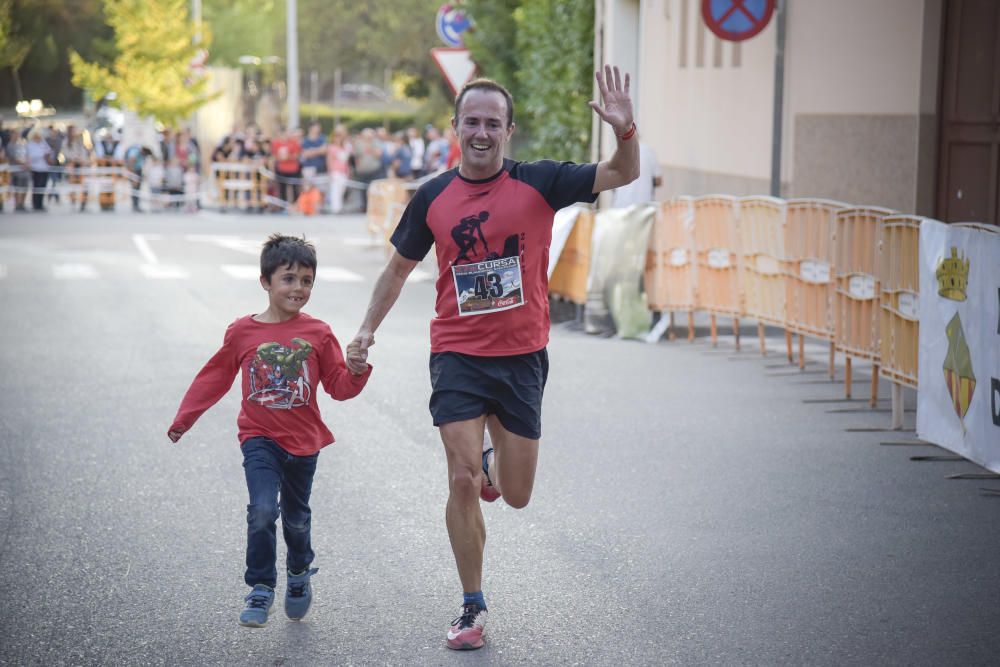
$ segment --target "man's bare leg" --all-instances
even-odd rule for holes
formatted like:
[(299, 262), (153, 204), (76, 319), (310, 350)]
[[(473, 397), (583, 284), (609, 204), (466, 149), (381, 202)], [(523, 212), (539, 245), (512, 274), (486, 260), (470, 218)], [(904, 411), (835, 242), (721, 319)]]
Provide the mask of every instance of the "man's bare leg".
[(446, 523), (459, 575), (464, 592), (481, 591), (483, 553), (486, 537), (485, 526), (479, 500), (482, 471), (482, 445), (484, 434), (485, 415), (474, 419), (445, 424), (438, 428), (445, 447), (449, 477), (449, 495), (446, 507)]
[(489, 461), (490, 479), (508, 505), (518, 509), (525, 507), (528, 503), (532, 494), (538, 456), (539, 440), (528, 439), (506, 430), (495, 415), (489, 415), (487, 422), (493, 445), (494, 452)]

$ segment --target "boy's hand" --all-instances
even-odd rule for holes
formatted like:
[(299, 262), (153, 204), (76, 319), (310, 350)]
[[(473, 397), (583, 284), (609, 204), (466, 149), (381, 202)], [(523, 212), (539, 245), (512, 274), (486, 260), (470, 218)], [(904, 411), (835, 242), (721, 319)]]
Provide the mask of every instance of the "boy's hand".
[(179, 429), (175, 429), (168, 431), (168, 438), (174, 443), (178, 442), (184, 433), (184, 431)]
[(347, 347), (346, 363), (350, 372), (356, 375), (364, 373), (367, 369), (367, 351), (370, 346), (374, 344), (374, 336), (369, 332), (361, 331), (357, 335)]

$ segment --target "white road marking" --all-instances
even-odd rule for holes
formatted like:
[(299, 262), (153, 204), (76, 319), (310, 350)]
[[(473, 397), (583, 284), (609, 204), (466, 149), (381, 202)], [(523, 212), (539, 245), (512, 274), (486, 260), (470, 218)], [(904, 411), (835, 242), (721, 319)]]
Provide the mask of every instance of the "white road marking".
[(408, 276), (406, 280), (408, 282), (424, 282), (434, 279), (434, 275), (430, 272), (419, 269), (414, 269)]
[(374, 237), (350, 237), (342, 239), (342, 243), (348, 246), (369, 247), (380, 247), (383, 245), (383, 241)]
[[(317, 279), (326, 282), (364, 282), (364, 276), (340, 267), (319, 267)], [(233, 278), (247, 280), (257, 280), (260, 275), (259, 265), (224, 264), (220, 267), (223, 272)]]
[(260, 239), (247, 239), (236, 236), (226, 235), (213, 235), (189, 234), (184, 237), (187, 241), (211, 243), (220, 247), (256, 256), (260, 255), (262, 243)]
[(98, 277), (98, 273), (94, 266), (90, 264), (69, 263), (67, 264), (56, 264), (52, 266), (53, 272), (53, 276), (57, 279), (94, 279)]
[(146, 278), (157, 279), (186, 279), (190, 277), (189, 273), (180, 267), (153, 263), (140, 265), (140, 271)]
[(339, 267), (319, 267), (317, 273), (317, 279), (329, 282), (363, 282), (364, 278), (359, 274), (353, 272)]
[(149, 244), (149, 240), (161, 240), (162, 236), (147, 234), (132, 234), (133, 241), (146, 263), (151, 265), (155, 265), (159, 263)]
[(240, 279), (255, 279), (260, 277), (260, 269), (259, 265), (237, 265), (225, 264), (220, 267), (223, 272), (233, 278)]

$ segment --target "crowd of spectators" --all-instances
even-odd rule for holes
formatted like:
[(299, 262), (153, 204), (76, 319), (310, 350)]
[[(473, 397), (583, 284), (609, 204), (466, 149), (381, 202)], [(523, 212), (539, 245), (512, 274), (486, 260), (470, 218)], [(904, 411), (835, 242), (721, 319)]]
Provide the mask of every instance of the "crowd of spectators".
[[(29, 191), (32, 210), (45, 211), (47, 201), (59, 201), (60, 192), (71, 191), (71, 205), (82, 211), (88, 207), (88, 188), (81, 185), (89, 167), (110, 162), (124, 167), (131, 184), (132, 209), (141, 212), (145, 197), (157, 206), (197, 208), (202, 176), (208, 176), (210, 163), (252, 164), (267, 174), (267, 210), (296, 209), (308, 213), (325, 209), (338, 214), (348, 206), (365, 211), (368, 184), (383, 177), (413, 180), (457, 165), (460, 152), (453, 130), (427, 125), (422, 132), (415, 126), (391, 134), (385, 127), (367, 128), (351, 135), (344, 125), (338, 125), (326, 136), (319, 122), (311, 122), (306, 130), (282, 128), (268, 137), (255, 124), (229, 133), (203, 158), (202, 149), (188, 129), (164, 129), (152, 145), (121, 141), (121, 133), (107, 128), (92, 131), (72, 125), (38, 124), (16, 129), (4, 128), (0, 118), (0, 160), (8, 164), (8, 189), (16, 211), (26, 211)], [(80, 187), (61, 189), (63, 179)]]
[[(385, 128), (365, 128), (352, 136), (344, 125), (337, 125), (328, 136), (323, 134), (321, 123), (311, 122), (306, 130), (280, 128), (274, 137), (264, 137), (256, 126), (233, 132), (222, 139), (211, 153), (211, 162), (249, 162), (260, 165), (273, 173), (268, 194), (275, 200), (310, 211), (316, 210), (321, 196), (331, 213), (344, 211), (346, 197), (351, 188), (359, 193), (359, 208), (365, 210), (367, 185), (375, 180), (389, 177), (411, 180), (455, 166), (461, 153), (451, 127), (443, 135), (434, 125), (427, 125), (422, 133), (414, 126), (392, 134)], [(312, 194), (313, 187), (322, 194)]]
[[(182, 199), (185, 192), (198, 189), (201, 167), (201, 149), (188, 130), (163, 129), (152, 146), (122, 141), (120, 131), (104, 128), (93, 131), (72, 124), (44, 126), (38, 123), (16, 128), (5, 128), (0, 118), (0, 162), (6, 163), (9, 176), (9, 189), (17, 211), (27, 211), (26, 200), (30, 190), (32, 211), (45, 211), (47, 202), (60, 202), (62, 180), (80, 186), (71, 189), (71, 204), (83, 212), (88, 206), (88, 189), (82, 185), (87, 169), (102, 163), (122, 165), (128, 173), (132, 186), (132, 205), (134, 210), (140, 210), (140, 186), (145, 180), (151, 193), (176, 195)], [(4, 204), (4, 197), (0, 195), (0, 211)]]

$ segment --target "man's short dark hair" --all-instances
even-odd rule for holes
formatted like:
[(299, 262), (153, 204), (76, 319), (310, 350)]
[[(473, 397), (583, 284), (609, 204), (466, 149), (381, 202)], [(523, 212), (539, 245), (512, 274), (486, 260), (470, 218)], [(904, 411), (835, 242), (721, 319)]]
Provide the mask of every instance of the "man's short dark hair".
[(498, 92), (504, 97), (507, 105), (507, 128), (511, 127), (513, 123), (513, 100), (509, 91), (502, 85), (490, 79), (484, 78), (476, 78), (466, 83), (456, 97), (455, 102), (454, 114), (456, 121), (459, 117), (459, 108), (462, 100), (467, 92), (476, 89)]
[(297, 264), (301, 267), (311, 269), (315, 273), (317, 266), (317, 261), (315, 247), (303, 237), (295, 237), (274, 233), (267, 240), (263, 245), (260, 260), (261, 275), (269, 284), (273, 274), (281, 267), (291, 267)]

